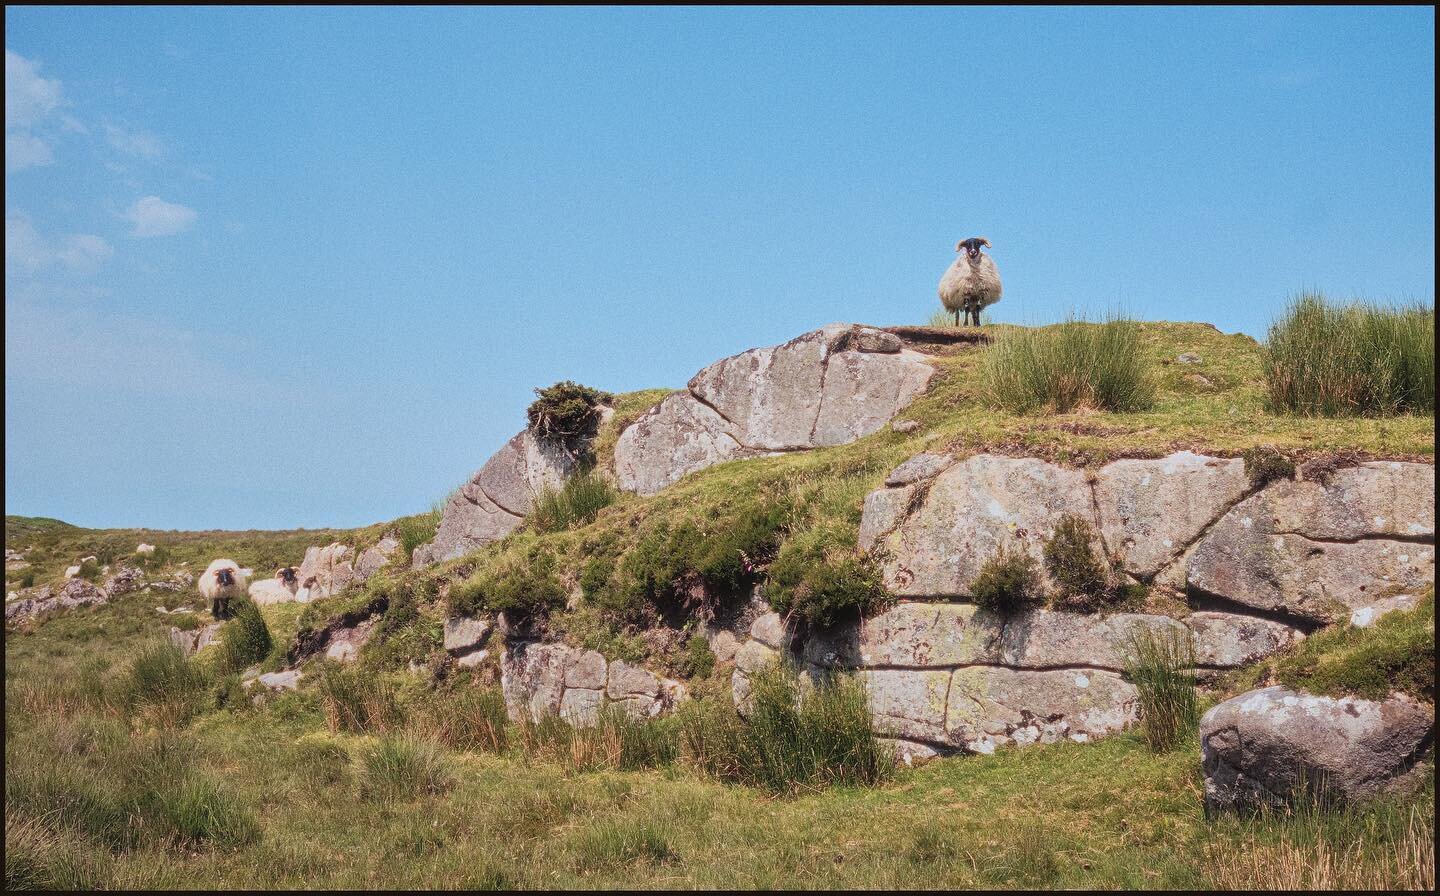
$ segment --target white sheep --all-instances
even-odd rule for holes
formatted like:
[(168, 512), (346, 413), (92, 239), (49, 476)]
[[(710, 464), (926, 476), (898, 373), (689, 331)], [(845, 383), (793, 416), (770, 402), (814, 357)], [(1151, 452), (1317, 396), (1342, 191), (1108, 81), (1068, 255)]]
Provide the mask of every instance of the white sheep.
[(938, 294), (945, 308), (955, 313), (956, 326), (960, 323), (959, 315), (962, 310), (966, 312), (966, 324), (970, 324), (972, 315), (975, 326), (980, 325), (980, 310), (998, 301), (1002, 291), (1000, 278), (994, 262), (980, 251), (981, 246), (990, 247), (989, 241), (981, 236), (960, 241), (955, 247), (959, 256), (946, 271), (939, 284)]
[(285, 602), (296, 600), (296, 596), (299, 586), (296, 567), (283, 567), (276, 570), (274, 577), (254, 582), (249, 588), (249, 594), (256, 604), (262, 605)]
[(233, 560), (225, 559), (217, 559), (212, 561), (198, 580), (197, 586), (202, 596), (212, 602), (211, 613), (217, 619), (228, 618), (230, 599), (246, 594), (246, 585), (245, 578), (241, 570)]

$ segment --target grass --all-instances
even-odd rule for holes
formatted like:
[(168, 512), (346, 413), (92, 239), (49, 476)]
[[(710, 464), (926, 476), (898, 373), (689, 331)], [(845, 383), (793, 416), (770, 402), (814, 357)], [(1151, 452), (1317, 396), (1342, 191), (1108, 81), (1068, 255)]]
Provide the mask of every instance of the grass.
[(1146, 410), (1154, 404), (1154, 387), (1140, 350), (1140, 324), (1127, 319), (1114, 319), (1097, 324), (1074, 319), (1054, 327), (1013, 332), (1004, 336), (988, 350), (980, 371), (984, 391), (991, 403), (1017, 413), (1067, 413), (1079, 408), (1121, 412)]
[(560, 488), (545, 486), (536, 498), (527, 522), (535, 532), (554, 532), (591, 522), (600, 511), (614, 502), (618, 492), (607, 480), (593, 469), (585, 469), (570, 476)]
[(359, 781), (360, 793), (363, 798), (384, 801), (405, 800), (442, 793), (454, 784), (442, 749), (433, 742), (403, 734), (382, 736), (375, 745), (364, 752)]
[(1412, 610), (1397, 610), (1386, 614), (1366, 628), (1342, 623), (1310, 636), (1292, 652), (1267, 659), (1237, 674), (1231, 689), (1249, 689), (1271, 682), (1321, 695), (1383, 699), (1394, 690), (1434, 702), (1435, 641), (1434, 596), (1433, 587)]
[(220, 634), (220, 646), (224, 669), (228, 671), (239, 671), (264, 660), (270, 655), (273, 644), (269, 629), (258, 606), (246, 597), (237, 597), (231, 601), (232, 618), (222, 627)]
[(1421, 305), (1387, 306), (1370, 303), (1338, 304), (1317, 293), (1299, 295), (1270, 329), (1264, 367), (1269, 405), (1276, 412), (1315, 416), (1385, 416), (1404, 413), (1434, 413), (1434, 308)]
[(1162, 752), (1195, 743), (1200, 712), (1194, 671), (1195, 655), (1190, 635), (1169, 630), (1162, 634), (1143, 629), (1132, 636), (1128, 646), (1124, 674), (1136, 687), (1139, 697), (1141, 727), (1146, 741), (1152, 751)]

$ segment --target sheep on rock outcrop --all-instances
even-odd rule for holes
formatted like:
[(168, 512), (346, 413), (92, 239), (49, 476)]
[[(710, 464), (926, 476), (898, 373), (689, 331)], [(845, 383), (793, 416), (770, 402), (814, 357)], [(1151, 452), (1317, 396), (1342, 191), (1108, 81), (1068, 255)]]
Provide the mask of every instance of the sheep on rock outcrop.
[(245, 578), (241, 570), (233, 560), (225, 559), (213, 560), (198, 580), (197, 587), (203, 597), (211, 601), (211, 613), (217, 619), (229, 618), (229, 603), (232, 598), (246, 594)]
[(947, 270), (939, 283), (938, 294), (945, 308), (955, 313), (956, 325), (960, 323), (959, 315), (962, 310), (966, 313), (966, 324), (980, 325), (980, 310), (998, 301), (1001, 296), (1002, 288), (997, 268), (991, 258), (980, 251), (981, 246), (990, 247), (989, 241), (981, 236), (960, 241), (956, 246), (957, 258)]
[(252, 600), (259, 605), (287, 602), (296, 600), (299, 587), (297, 568), (292, 566), (277, 569), (273, 578), (259, 580), (249, 585), (249, 593)]

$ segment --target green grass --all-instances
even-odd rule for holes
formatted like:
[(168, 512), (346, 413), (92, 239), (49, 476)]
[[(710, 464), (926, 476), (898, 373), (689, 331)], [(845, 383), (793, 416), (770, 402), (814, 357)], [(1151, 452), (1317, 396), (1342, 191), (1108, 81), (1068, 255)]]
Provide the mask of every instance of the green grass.
[(1338, 304), (1317, 293), (1299, 295), (1270, 329), (1264, 366), (1270, 407), (1277, 412), (1316, 416), (1385, 416), (1403, 413), (1434, 413), (1434, 306), (1415, 305), (1395, 307), (1366, 303)]
[(571, 475), (559, 489), (547, 485), (535, 499), (533, 508), (527, 520), (528, 525), (536, 532), (554, 532), (591, 522), (600, 510), (615, 502), (618, 492), (606, 479), (593, 469), (586, 469)]
[(1435, 638), (1434, 593), (1432, 588), (1412, 610), (1389, 612), (1367, 627), (1354, 627), (1345, 622), (1310, 636), (1290, 653), (1272, 657), (1236, 675), (1232, 689), (1247, 689), (1269, 681), (1316, 694), (1383, 699), (1394, 690), (1434, 702)]
[(1194, 669), (1195, 657), (1190, 634), (1168, 630), (1161, 635), (1146, 629), (1132, 636), (1127, 647), (1124, 675), (1136, 686), (1139, 697), (1141, 727), (1146, 741), (1153, 751), (1162, 752), (1195, 743), (1200, 712)]
[(270, 655), (273, 644), (270, 631), (258, 606), (247, 597), (239, 597), (232, 600), (232, 618), (225, 623), (220, 632), (220, 646), (223, 667), (228, 671), (239, 671), (264, 660)]
[(433, 742), (403, 734), (382, 736), (377, 743), (364, 751), (359, 781), (362, 798), (381, 801), (407, 800), (440, 793), (453, 786), (453, 778), (442, 748)]
[(1132, 320), (1114, 319), (1097, 324), (1074, 320), (1053, 327), (1012, 332), (1000, 338), (986, 353), (980, 372), (984, 392), (993, 405), (1019, 413), (1047, 412), (1064, 414), (1079, 408), (1124, 412), (1146, 410), (1154, 404), (1154, 386), (1140, 350), (1140, 325)]

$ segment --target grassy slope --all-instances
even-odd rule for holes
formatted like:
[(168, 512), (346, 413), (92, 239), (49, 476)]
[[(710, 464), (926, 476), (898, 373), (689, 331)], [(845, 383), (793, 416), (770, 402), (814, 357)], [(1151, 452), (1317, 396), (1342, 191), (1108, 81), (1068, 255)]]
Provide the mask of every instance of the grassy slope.
[[(1199, 811), (1199, 781), (1193, 749), (1156, 757), (1129, 734), (1092, 746), (1061, 745), (936, 762), (876, 791), (837, 790), (787, 801), (700, 780), (686, 771), (572, 774), (511, 756), (451, 755), (458, 786), (447, 794), (387, 807), (357, 799), (352, 765), (327, 784), (298, 772), (297, 744), (326, 736), (313, 695), (302, 692), (255, 713), (211, 712), (185, 731), (200, 765), (221, 777), (263, 826), (261, 841), (232, 851), (149, 846), (114, 854), (71, 842), (56, 848), (92, 862), (96, 881), (129, 886), (685, 886), (896, 887), (945, 886), (1203, 886), (1214, 880), (1261, 880), (1288, 857), (1299, 867), (1313, 867), (1317, 842), (1354, 837), (1349, 821), (1306, 829), (1291, 822), (1206, 822)], [(625, 495), (585, 528), (542, 537), (574, 570), (596, 543), (627, 541), (646, 520), (721, 520), (763, 493), (798, 496), (796, 530), (825, 525), (836, 542), (852, 541), (862, 499), (894, 465), (922, 449), (1036, 454), (1071, 463), (1096, 463), (1120, 455), (1159, 455), (1182, 447), (1228, 455), (1267, 442), (1303, 455), (1339, 451), (1428, 459), (1433, 449), (1433, 417), (1317, 421), (1264, 415), (1257, 344), (1198, 324), (1146, 324), (1143, 335), (1160, 382), (1157, 406), (1147, 413), (1013, 416), (985, 407), (973, 388), (976, 351), (936, 359), (941, 371), (930, 391), (901, 416), (923, 423), (911, 436), (884, 430), (847, 447), (721, 465), (691, 476), (650, 500)], [(74, 678), (87, 670), (112, 677), (144, 642), (162, 637), (167, 624), (152, 595), (131, 595), (103, 607), (74, 610), (6, 638), (7, 768), (79, 761), (64, 719), (29, 716), (15, 696), (42, 681)], [(382, 527), (273, 533), (196, 533), (78, 529), (53, 521), (7, 518), (7, 547), (30, 548), (42, 583), (88, 552), (123, 557), (140, 541), (163, 544), (192, 570), (221, 555), (258, 568), (298, 560), (305, 547), (337, 539), (361, 546), (378, 538)], [(669, 393), (651, 390), (622, 396), (596, 447), (605, 463), (621, 426)], [(1409, 809), (1378, 808), (1362, 821), (1383, 844), (1402, 836), (1392, 824)], [(295, 632), (299, 607), (264, 608), (280, 646)], [(420, 575), (442, 578), (510, 549), (502, 544)], [(1256, 853), (1240, 843), (1263, 843), (1267, 864), (1248, 870), (1223, 857)], [(333, 737), (357, 758), (370, 738)], [(1172, 363), (1185, 350), (1202, 355), (1201, 366)], [(581, 619), (569, 618), (572, 638), (586, 631)], [(1428, 818), (1433, 785), (1419, 803)]]

